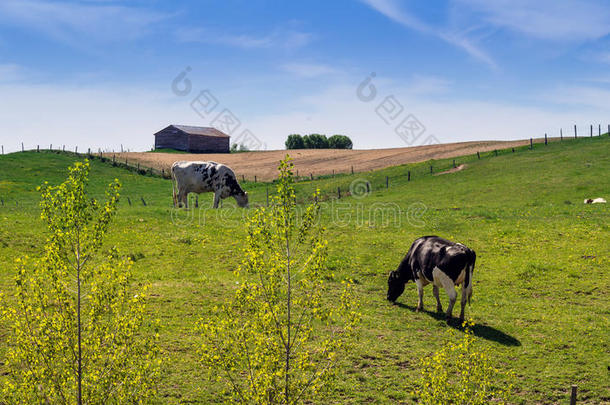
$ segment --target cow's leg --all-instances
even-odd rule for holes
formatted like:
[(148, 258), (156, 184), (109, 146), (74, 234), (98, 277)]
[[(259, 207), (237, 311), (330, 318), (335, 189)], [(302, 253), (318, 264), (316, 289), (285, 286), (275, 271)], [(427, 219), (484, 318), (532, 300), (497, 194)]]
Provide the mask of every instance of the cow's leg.
[(218, 208), (219, 203), (221, 198), (221, 193), (220, 191), (216, 191), (214, 195), (214, 201), (213, 208)]
[(452, 312), (457, 296), (453, 280), (439, 268), (435, 267), (433, 270), (433, 275), (435, 284), (439, 283), (444, 288), (448, 295), (449, 299), (449, 303), (448, 308), (446, 314), (448, 322), (452, 317)]
[(421, 280), (422, 279), (416, 279), (415, 281), (418, 291), (418, 304), (416, 310), (417, 311), (423, 311), (424, 307), (423, 300), (423, 288), (424, 286)]
[(437, 306), (436, 308), (437, 312), (442, 312), (442, 305), (439, 296), (439, 289), (437, 285), (433, 285), (433, 292), (437, 302)]
[(181, 203), (184, 208), (188, 208), (188, 193), (184, 190), (180, 190), (178, 194), (178, 207), (180, 207)]
[(470, 272), (470, 276), (468, 280), (468, 284), (467, 286), (465, 281), (462, 287), (461, 298), (461, 305), (460, 320), (463, 324), (464, 318), (464, 312), (467, 301), (469, 300), (472, 294), (472, 271), (470, 268), (465, 270)]

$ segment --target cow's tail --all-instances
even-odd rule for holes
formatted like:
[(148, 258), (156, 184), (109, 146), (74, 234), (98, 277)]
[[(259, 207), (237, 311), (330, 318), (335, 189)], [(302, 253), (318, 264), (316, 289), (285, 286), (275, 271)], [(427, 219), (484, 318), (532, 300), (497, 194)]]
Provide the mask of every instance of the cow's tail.
[(474, 251), (470, 250), (470, 255), (468, 267), (468, 270), (466, 274), (465, 281), (466, 290), (468, 291), (468, 303), (470, 306), (470, 301), (472, 294), (472, 277), (476, 260), (476, 255)]
[(172, 185), (173, 203), (175, 209), (177, 206), (176, 184), (176, 179), (174, 170), (174, 166), (172, 166), (171, 169), (171, 179)]

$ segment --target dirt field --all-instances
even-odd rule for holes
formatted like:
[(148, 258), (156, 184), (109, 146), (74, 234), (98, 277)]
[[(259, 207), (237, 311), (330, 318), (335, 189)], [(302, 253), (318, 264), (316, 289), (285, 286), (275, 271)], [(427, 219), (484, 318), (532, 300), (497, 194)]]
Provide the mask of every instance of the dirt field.
[(482, 152), (525, 145), (529, 143), (529, 139), (518, 141), (477, 141), (401, 148), (366, 150), (329, 150), (322, 149), (314, 150), (310, 149), (286, 151), (282, 150), (251, 152), (228, 154), (183, 154), (167, 153), (133, 152), (117, 154), (117, 158), (123, 160), (127, 158), (130, 163), (139, 163), (143, 166), (169, 170), (173, 162), (181, 160), (190, 161), (214, 161), (228, 165), (233, 169), (239, 178), (253, 179), (255, 175), (260, 180), (270, 180), (276, 177), (278, 163), (288, 152), (292, 158), (300, 176), (319, 175), (337, 173), (349, 173), (353, 166), (354, 172), (363, 172), (402, 164), (473, 154), (478, 151)]

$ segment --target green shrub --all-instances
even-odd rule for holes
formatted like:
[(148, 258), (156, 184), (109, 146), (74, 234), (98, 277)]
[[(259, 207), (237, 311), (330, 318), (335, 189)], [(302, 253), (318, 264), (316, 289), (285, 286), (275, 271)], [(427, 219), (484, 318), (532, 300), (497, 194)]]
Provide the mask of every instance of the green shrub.
[(344, 135), (334, 135), (329, 138), (328, 139), (329, 148), (336, 149), (352, 149), (353, 145), (353, 144), (350, 138)]
[(304, 141), (302, 136), (298, 134), (292, 134), (290, 135), (289, 135), (285, 143), (286, 149), (290, 150), (295, 149), (304, 149), (305, 147)]
[(509, 394), (512, 389), (512, 383), (504, 383), (514, 378), (512, 373), (499, 370), (493, 366), (489, 354), (484, 350), (479, 350), (471, 330), (472, 322), (465, 322), (463, 334), (457, 343), (451, 342), (446, 343), (439, 351), (422, 359), (421, 364), (422, 368), (417, 387), (414, 393), (419, 403), (427, 405), (443, 405), (447, 404), (464, 405), (483, 405), (491, 403), (503, 404), (508, 403)]

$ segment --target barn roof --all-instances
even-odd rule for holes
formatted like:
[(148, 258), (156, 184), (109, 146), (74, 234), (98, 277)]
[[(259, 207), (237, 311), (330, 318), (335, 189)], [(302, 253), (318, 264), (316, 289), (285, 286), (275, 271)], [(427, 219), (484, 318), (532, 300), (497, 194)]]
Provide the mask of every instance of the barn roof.
[(195, 126), (177, 125), (173, 124), (163, 129), (165, 130), (169, 128), (174, 128), (191, 135), (197, 135), (218, 137), (227, 138), (230, 136), (217, 129), (212, 127), (203, 127)]

